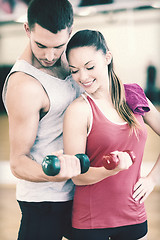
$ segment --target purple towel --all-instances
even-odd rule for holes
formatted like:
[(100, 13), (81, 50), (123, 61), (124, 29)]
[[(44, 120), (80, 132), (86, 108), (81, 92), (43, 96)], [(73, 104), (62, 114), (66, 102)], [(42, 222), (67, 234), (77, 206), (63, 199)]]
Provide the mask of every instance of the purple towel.
[(144, 115), (146, 111), (147, 112), (150, 111), (150, 110), (147, 99), (143, 90), (139, 85), (134, 83), (135, 84), (124, 84), (125, 93), (126, 97), (126, 101), (131, 110), (136, 114)]

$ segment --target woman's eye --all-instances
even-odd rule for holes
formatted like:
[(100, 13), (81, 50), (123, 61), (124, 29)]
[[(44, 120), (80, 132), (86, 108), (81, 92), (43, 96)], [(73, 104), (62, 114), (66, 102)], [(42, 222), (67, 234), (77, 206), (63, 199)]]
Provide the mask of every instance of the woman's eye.
[(79, 71), (78, 70), (72, 71), (74, 70), (71, 70), (71, 74), (75, 74)]
[(94, 69), (94, 66), (90, 67), (88, 67), (87, 70), (91, 70)]

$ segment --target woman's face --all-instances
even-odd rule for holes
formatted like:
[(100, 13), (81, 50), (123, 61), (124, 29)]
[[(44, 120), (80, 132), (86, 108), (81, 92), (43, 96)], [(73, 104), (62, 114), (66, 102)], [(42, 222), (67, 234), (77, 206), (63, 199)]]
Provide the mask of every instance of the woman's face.
[(89, 46), (91, 47), (86, 46), (88, 47), (80, 47), (71, 49), (69, 53), (68, 59), (71, 72), (73, 78), (78, 84), (84, 88), (86, 92), (91, 93), (93, 93), (100, 89), (108, 87), (108, 73), (107, 60), (106, 56), (101, 50), (97, 51), (95, 47)]

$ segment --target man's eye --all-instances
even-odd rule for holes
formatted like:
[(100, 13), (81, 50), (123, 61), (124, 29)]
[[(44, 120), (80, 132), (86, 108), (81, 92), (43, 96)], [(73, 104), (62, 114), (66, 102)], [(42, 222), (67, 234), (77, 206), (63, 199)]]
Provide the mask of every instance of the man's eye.
[(60, 49), (64, 46), (62, 44), (61, 46), (53, 47), (56, 49)]
[(91, 70), (94, 69), (94, 66), (90, 67), (87, 67), (87, 70)]
[(46, 48), (44, 46), (37, 44), (38, 48)]

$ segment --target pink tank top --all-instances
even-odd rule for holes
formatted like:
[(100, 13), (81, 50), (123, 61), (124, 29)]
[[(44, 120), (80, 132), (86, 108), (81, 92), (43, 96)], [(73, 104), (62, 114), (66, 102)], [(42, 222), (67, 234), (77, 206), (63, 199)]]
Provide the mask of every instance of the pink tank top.
[(121, 124), (114, 123), (109, 120), (98, 107), (93, 99), (88, 96), (86, 100), (91, 107), (92, 113), (92, 125), (87, 140), (86, 154), (89, 156), (92, 167), (98, 167), (102, 166), (102, 156), (116, 150), (120, 151), (129, 150), (135, 151), (136, 159), (135, 163), (127, 170), (121, 171), (117, 175), (106, 178), (98, 183), (86, 186), (76, 186), (74, 198), (72, 223), (74, 228), (83, 229), (108, 228), (129, 225), (143, 223), (146, 219), (146, 214), (144, 204), (141, 204), (133, 199), (133, 188), (140, 176), (140, 169), (147, 135), (147, 131), (141, 115), (134, 114), (141, 125), (141, 129), (139, 132), (139, 141), (134, 133), (130, 136), (130, 129), (127, 123)]

